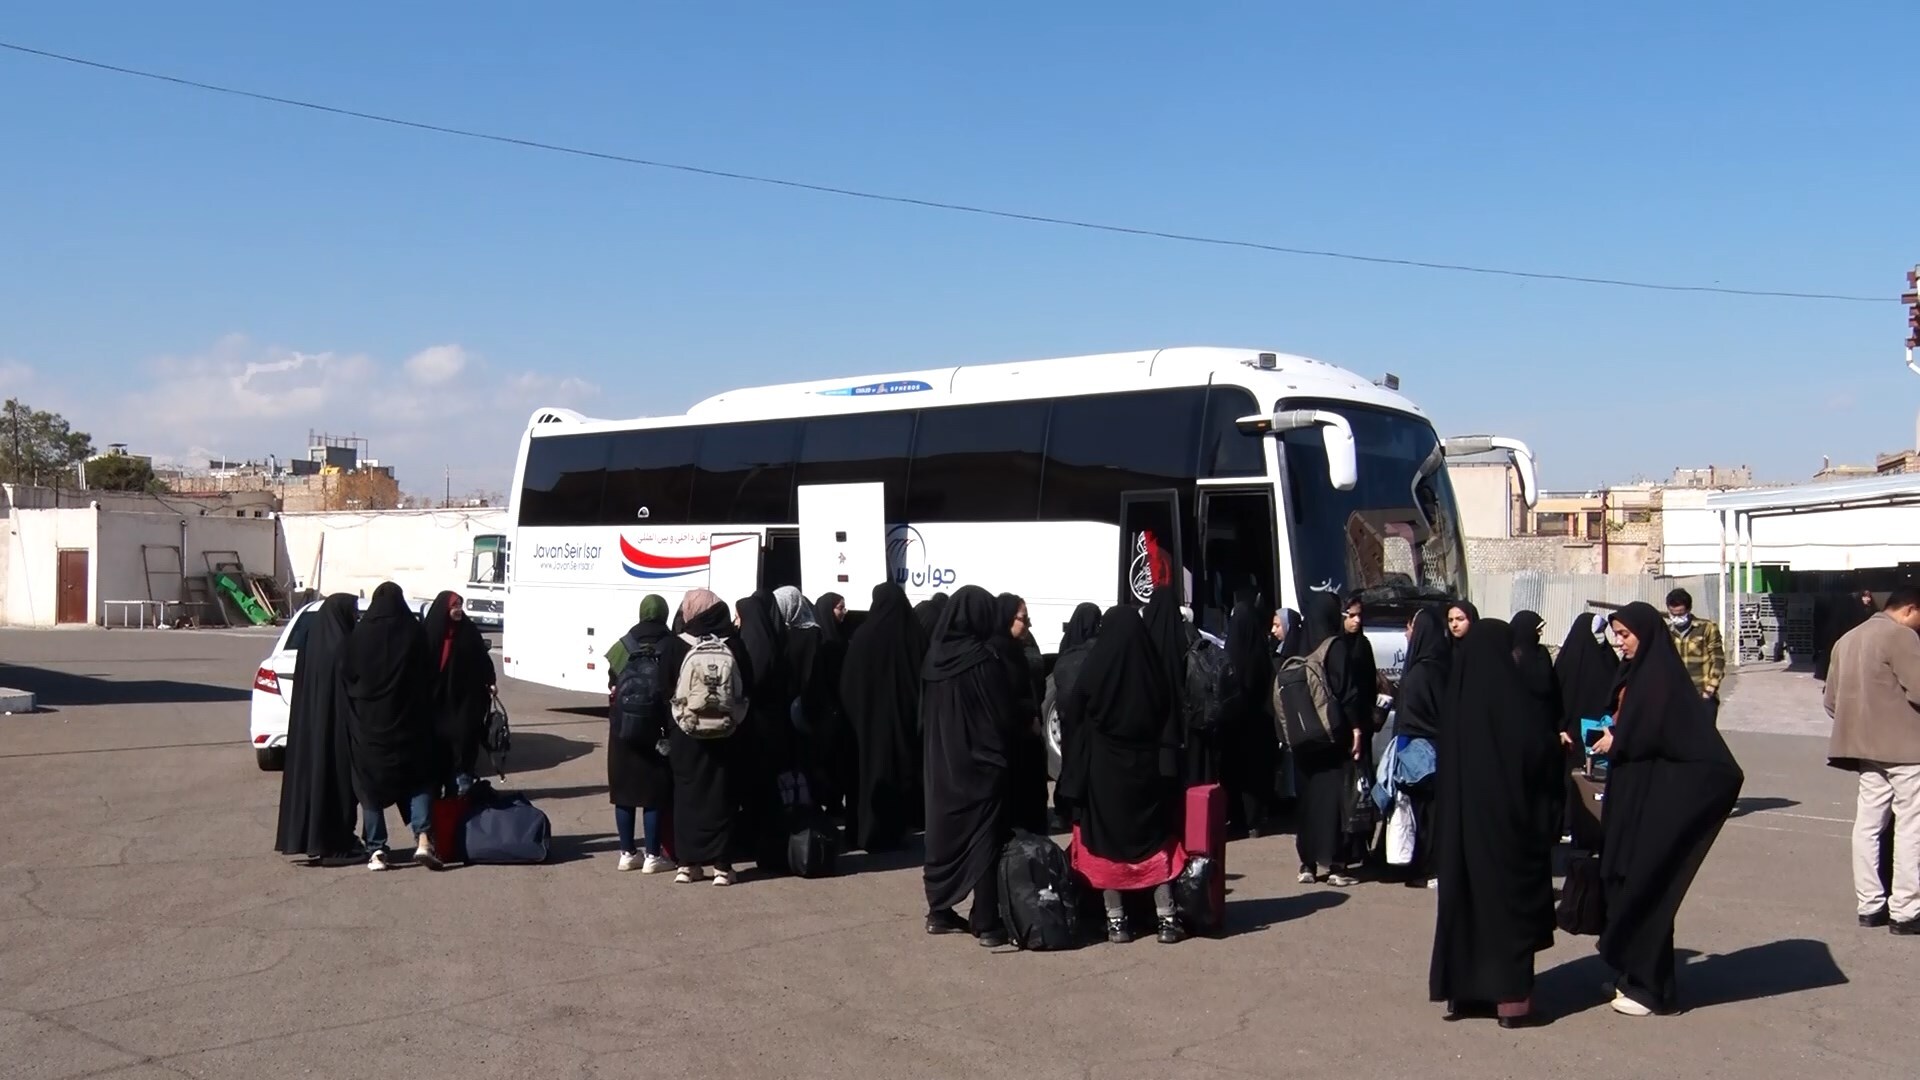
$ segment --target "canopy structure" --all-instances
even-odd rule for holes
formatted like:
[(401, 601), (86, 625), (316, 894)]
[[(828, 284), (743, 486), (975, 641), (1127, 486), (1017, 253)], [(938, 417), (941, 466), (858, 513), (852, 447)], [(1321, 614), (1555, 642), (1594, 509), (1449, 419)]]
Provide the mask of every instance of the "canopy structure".
[[(1735, 635), (1732, 663), (1741, 663), (1737, 638), (1742, 606), (1740, 585), (1750, 581), (1755, 561), (1753, 522), (1759, 518), (1831, 513), (1883, 507), (1920, 506), (1920, 474), (1899, 474), (1778, 488), (1720, 491), (1706, 496), (1704, 508), (1720, 516), (1721, 535), (1720, 574), (1729, 586), (1721, 590), (1719, 619)], [(1732, 623), (1727, 622), (1728, 593), (1732, 593)]]

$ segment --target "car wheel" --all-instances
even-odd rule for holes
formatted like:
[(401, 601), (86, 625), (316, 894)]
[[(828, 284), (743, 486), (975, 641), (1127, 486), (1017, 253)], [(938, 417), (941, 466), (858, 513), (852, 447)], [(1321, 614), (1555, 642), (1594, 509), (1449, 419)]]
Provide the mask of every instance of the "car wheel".
[(269, 772), (275, 772), (283, 770), (285, 751), (282, 747), (256, 749), (256, 760), (259, 770)]
[(1044, 732), (1048, 750), (1049, 776), (1056, 781), (1060, 775), (1062, 758), (1060, 722), (1057, 709), (1050, 704), (1045, 713)]

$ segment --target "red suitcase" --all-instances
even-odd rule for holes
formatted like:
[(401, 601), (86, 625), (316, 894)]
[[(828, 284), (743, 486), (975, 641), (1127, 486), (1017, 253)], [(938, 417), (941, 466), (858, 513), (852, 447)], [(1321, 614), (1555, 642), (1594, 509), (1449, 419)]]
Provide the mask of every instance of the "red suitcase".
[(470, 799), (463, 795), (436, 798), (431, 805), (429, 833), (436, 853), (443, 862), (463, 862), (465, 857), (463, 848), (464, 824), (470, 812)]
[(1225, 926), (1227, 807), (1226, 792), (1220, 784), (1202, 784), (1186, 790), (1183, 845), (1189, 857), (1205, 856), (1211, 864), (1204, 905), (1200, 911), (1189, 913), (1190, 929), (1199, 933), (1214, 935), (1223, 934)]

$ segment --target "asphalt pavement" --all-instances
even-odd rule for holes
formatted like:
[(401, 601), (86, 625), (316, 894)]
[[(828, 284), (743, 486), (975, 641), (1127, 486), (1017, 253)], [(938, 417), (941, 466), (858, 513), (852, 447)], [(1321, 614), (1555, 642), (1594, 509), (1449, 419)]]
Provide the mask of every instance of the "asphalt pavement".
[(1911, 1075), (1920, 1040), (1911, 1016), (1920, 941), (1856, 928), (1848, 874), (1851, 778), (1824, 767), (1817, 697), (1805, 677), (1772, 669), (1741, 675), (1722, 718), (1749, 777), (1743, 799), (1691, 893), (1678, 926), (1685, 1014), (1629, 1021), (1607, 1010), (1608, 977), (1589, 940), (1564, 937), (1541, 958), (1537, 1006), (1556, 1020), (1543, 1029), (1505, 1033), (1489, 1022), (1447, 1024), (1425, 994), (1434, 894), (1376, 883), (1349, 890), (1297, 885), (1291, 836), (1236, 843), (1229, 852), (1231, 936), (1166, 947), (1149, 940), (1051, 955), (982, 950), (967, 938), (927, 938), (916, 858), (843, 858), (841, 876), (814, 881), (746, 876), (730, 891), (616, 872), (603, 762), (604, 724), (591, 699), (509, 682), (502, 690), (517, 732), (509, 785), (525, 791), (553, 818), (555, 856), (547, 866), (390, 871), (296, 868), (271, 852), (279, 776), (260, 772), (246, 743), (248, 686), (270, 638), (246, 632), (0, 631), (0, 683), (38, 692), (44, 712), (0, 718), (0, 1068), (6, 1080), (325, 1077), (333, 1078), (850, 1077), (1190, 1078), (1303, 1076), (1836, 1078)]

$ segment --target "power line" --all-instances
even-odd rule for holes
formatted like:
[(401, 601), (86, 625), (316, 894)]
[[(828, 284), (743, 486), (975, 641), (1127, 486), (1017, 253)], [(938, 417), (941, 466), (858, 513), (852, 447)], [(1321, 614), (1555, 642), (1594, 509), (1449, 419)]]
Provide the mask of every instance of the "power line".
[(1896, 297), (1666, 283), (1573, 274), (1532, 271), (1307, 248), (1030, 213), (835, 186), (622, 154), (407, 119), (248, 90), (107, 63), (0, 40), (0, 49), (101, 71), (262, 102), (421, 131), (634, 166), (883, 203), (926, 208), (1006, 220), (1203, 245), (1388, 266), (1655, 291), (1788, 299), (1867, 303), (1892, 302)]

